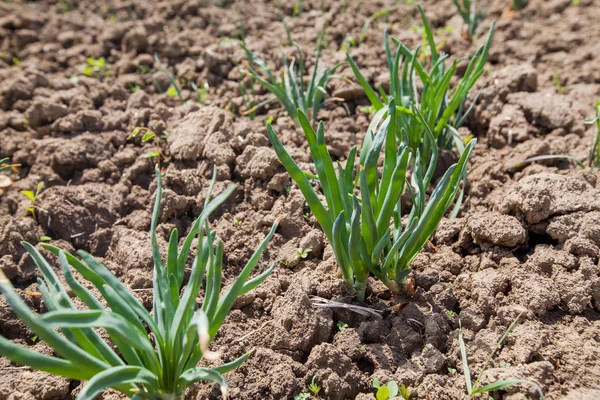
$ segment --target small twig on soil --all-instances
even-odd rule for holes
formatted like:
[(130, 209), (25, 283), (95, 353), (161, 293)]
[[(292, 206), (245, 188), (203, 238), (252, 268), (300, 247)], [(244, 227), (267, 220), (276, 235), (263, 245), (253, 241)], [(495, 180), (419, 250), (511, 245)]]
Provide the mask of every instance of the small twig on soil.
[(266, 322), (257, 329), (252, 331), (241, 337), (235, 340), (236, 343), (240, 343), (241, 342), (250, 336), (257, 332), (261, 330), (270, 323), (273, 322), (270, 320)]
[(311, 299), (314, 307), (333, 308), (340, 308), (349, 310), (357, 313), (364, 316), (374, 316), (377, 318), (382, 318), (383, 311), (377, 310), (371, 308), (365, 307), (344, 303), (334, 301), (326, 299), (316, 296), (312, 296)]

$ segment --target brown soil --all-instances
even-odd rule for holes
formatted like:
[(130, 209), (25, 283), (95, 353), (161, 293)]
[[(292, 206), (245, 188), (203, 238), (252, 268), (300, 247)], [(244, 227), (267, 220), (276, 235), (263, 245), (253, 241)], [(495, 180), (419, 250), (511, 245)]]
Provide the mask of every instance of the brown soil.
[[(372, 281), (366, 306), (386, 311), (382, 319), (370, 319), (348, 311), (313, 308), (310, 295), (350, 302), (349, 291), (340, 278), (331, 249), (314, 218), (307, 215), (302, 194), (293, 186), (269, 145), (263, 120), (269, 115), (291, 154), (308, 169), (310, 159), (302, 133), (274, 102), (253, 119), (241, 115), (244, 53), (236, 44), (242, 25), (250, 48), (279, 70), (281, 52), (291, 54), (277, 8), (269, 2), (169, 0), (160, 1), (46, 1), (23, 4), (0, 2), (0, 155), (22, 165), (13, 186), (0, 195), (0, 266), (35, 310), (44, 310), (38, 298), (25, 295), (25, 290), (36, 292), (36, 270), (20, 244), (23, 239), (36, 244), (43, 234), (65, 249), (86, 249), (105, 262), (132, 289), (150, 289), (152, 267), (148, 229), (155, 185), (152, 161), (143, 156), (153, 147), (126, 138), (136, 125), (170, 133), (163, 145), (166, 188), (160, 230), (164, 244), (173, 226), (185, 231), (201, 210), (213, 165), (218, 168), (217, 194), (233, 181), (239, 190), (218, 212), (212, 222), (225, 243), (226, 280), (238, 272), (277, 215), (288, 214), (262, 261), (285, 260), (262, 286), (240, 299), (213, 343), (228, 361), (253, 348), (255, 352), (243, 366), (227, 375), (234, 399), (292, 399), (315, 377), (324, 399), (373, 399), (372, 379), (393, 380), (410, 388), (414, 399), (466, 399), (457, 334), (461, 320), (473, 377), (482, 370), (496, 342), (519, 312), (523, 316), (484, 376), (484, 383), (499, 377), (535, 380), (549, 399), (600, 399), (600, 174), (581, 170), (567, 161), (549, 161), (516, 169), (510, 166), (530, 156), (567, 153), (584, 160), (595, 130), (582, 124), (600, 95), (600, 0), (581, 0), (576, 7), (571, 0), (530, 0), (527, 7), (511, 16), (505, 13), (509, 1), (491, 0), (480, 33), (496, 18), (497, 30), (478, 105), (463, 130), (480, 138), (470, 164), (468, 196), (459, 219), (443, 221), (431, 243), (414, 262), (417, 290), (410, 304), (392, 309), (388, 294)], [(362, 45), (350, 51), (370, 81), (386, 84), (382, 30), (414, 47), (421, 40), (416, 6), (390, 1), (357, 2), (303, 0), (301, 14), (288, 20), (292, 34), (312, 60), (317, 34), (327, 26), (323, 61), (329, 66), (345, 58), (338, 50), (347, 33), (357, 37), (367, 16), (385, 7), (393, 8), (388, 17), (373, 21)], [(327, 104), (321, 114), (332, 153), (341, 158), (365, 133), (369, 116), (360, 108), (368, 103), (356, 87), (350, 67), (344, 66), (330, 85), (330, 93), (347, 101)], [(20, 367), (2, 358), (0, 362), (0, 399), (72, 399), (82, 385)], [(484, 35), (470, 45), (461, 38), (461, 22), (450, 0), (422, 2), (434, 28), (453, 27), (452, 33), (444, 33), (443, 51), (457, 57), (472, 53)], [(189, 82), (209, 86), (206, 104), (198, 103), (187, 85), (182, 93), (186, 104), (157, 91), (170, 83), (154, 64), (155, 51), (165, 65)], [(52, 352), (18, 321), (0, 296), (0, 335), (45, 353)], [(89, 78), (81, 73), (88, 57), (105, 57), (112, 74)], [(495, 393), (494, 398), (513, 399), (538, 398), (533, 388), (523, 385)], [(29, 201), (18, 191), (34, 189), (41, 180), (46, 185), (36, 204), (37, 223), (26, 210)], [(218, 398), (218, 388), (200, 383), (190, 390), (189, 399)], [(297, 247), (313, 248), (306, 260), (295, 257)], [(281, 12), (290, 16), (295, 2), (283, 2)], [(257, 85), (257, 102), (269, 96)], [(104, 399), (121, 399), (115, 392), (106, 392)], [(149, 290), (135, 292), (148, 301)], [(349, 326), (340, 331), (339, 320)]]

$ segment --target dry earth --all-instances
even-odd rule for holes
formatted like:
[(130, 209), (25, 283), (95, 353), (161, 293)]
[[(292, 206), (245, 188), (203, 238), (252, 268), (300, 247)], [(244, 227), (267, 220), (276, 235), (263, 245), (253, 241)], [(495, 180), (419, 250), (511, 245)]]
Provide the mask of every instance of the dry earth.
[[(234, 277), (278, 215), (288, 214), (261, 263), (283, 259), (267, 282), (239, 300), (212, 345), (229, 360), (255, 348), (252, 358), (228, 376), (233, 399), (290, 399), (303, 391), (315, 375), (323, 399), (374, 399), (373, 378), (407, 385), (416, 399), (466, 399), (457, 335), (460, 320), (464, 329), (471, 370), (475, 377), (485, 366), (490, 352), (513, 319), (522, 312), (522, 318), (484, 375), (484, 383), (502, 376), (536, 381), (549, 399), (600, 399), (600, 175), (565, 161), (550, 161), (515, 169), (510, 166), (530, 156), (566, 153), (585, 160), (595, 130), (582, 124), (600, 95), (600, 1), (530, 0), (526, 9), (507, 15), (508, 1), (490, 0), (481, 34), (497, 19), (497, 29), (478, 104), (462, 132), (480, 138), (470, 167), (467, 198), (459, 218), (442, 222), (431, 243), (414, 262), (417, 290), (409, 305), (392, 308), (388, 293), (372, 281), (367, 306), (385, 311), (383, 319), (369, 319), (347, 311), (314, 309), (309, 296), (351, 301), (324, 236), (270, 147), (264, 122), (268, 115), (292, 155), (307, 168), (311, 160), (302, 133), (274, 102), (253, 119), (239, 114), (253, 98), (245, 94), (244, 53), (237, 44), (243, 30), (250, 48), (279, 70), (282, 56), (295, 54), (287, 44), (280, 14), (292, 15), (292, 1), (278, 9), (272, 2), (170, 0), (161, 2), (65, 0), (26, 3), (0, 2), (0, 155), (22, 165), (13, 186), (0, 195), (0, 266), (35, 310), (44, 311), (39, 299), (23, 293), (37, 290), (36, 269), (19, 242), (37, 243), (42, 235), (68, 250), (86, 249), (99, 258), (132, 289), (149, 289), (152, 271), (148, 230), (155, 183), (152, 161), (144, 156), (152, 147), (126, 138), (136, 125), (170, 133), (163, 143), (165, 194), (160, 231), (163, 245), (172, 227), (186, 231), (201, 209), (214, 164), (218, 172), (217, 193), (233, 181), (239, 189), (211, 221), (225, 243), (225, 279)], [(382, 38), (383, 29), (412, 47), (421, 41), (417, 8), (404, 1), (367, 1), (307, 0), (298, 16), (288, 18), (292, 34), (312, 60), (316, 36), (326, 27), (324, 61), (329, 66), (345, 58), (339, 49), (347, 33), (357, 37), (367, 16), (387, 6), (393, 11), (372, 23), (361, 47), (349, 50), (370, 81), (385, 85), (387, 76)], [(331, 153), (343, 160), (351, 146), (361, 141), (370, 117), (361, 108), (366, 104), (348, 66), (342, 67), (329, 92), (346, 101), (329, 103), (321, 112)], [(81, 384), (28, 370), (0, 358), (0, 399), (73, 399)], [(450, 0), (422, 2), (445, 50), (454, 58), (472, 54), (485, 35), (470, 44), (461, 39), (461, 21)], [(42, 352), (52, 351), (19, 322), (0, 296), (0, 334)], [(154, 62), (154, 52), (184, 82), (184, 104), (160, 91), (170, 83)], [(89, 77), (81, 73), (88, 57), (105, 57), (111, 73)], [(538, 398), (532, 386), (520, 385), (494, 394), (496, 399)], [(42, 180), (46, 186), (36, 202), (37, 223), (26, 210), (29, 201), (18, 191), (33, 189)], [(198, 383), (185, 398), (219, 398), (218, 387)], [(188, 82), (209, 87), (198, 103)], [(313, 249), (305, 260), (295, 257), (297, 247)], [(269, 97), (256, 85), (256, 102)], [(150, 291), (135, 291), (149, 305)], [(120, 399), (116, 392), (106, 392), (103, 399)], [(338, 321), (349, 326), (340, 331)]]

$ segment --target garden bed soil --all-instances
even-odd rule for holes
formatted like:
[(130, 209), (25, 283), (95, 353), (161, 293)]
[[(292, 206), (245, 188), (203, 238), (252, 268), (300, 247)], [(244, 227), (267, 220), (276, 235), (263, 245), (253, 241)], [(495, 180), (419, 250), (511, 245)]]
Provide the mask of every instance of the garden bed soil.
[[(482, 89), (477, 105), (461, 133), (479, 138), (469, 165), (467, 196), (458, 219), (444, 219), (430, 242), (413, 263), (417, 291), (409, 302), (398, 304), (378, 282), (370, 281), (365, 306), (383, 311), (382, 318), (368, 318), (347, 310), (313, 307), (311, 296), (352, 303), (351, 293), (341, 279), (330, 245), (268, 143), (264, 121), (269, 115), (285, 146), (304, 169), (312, 168), (305, 136), (275, 102), (252, 118), (239, 114), (249, 106), (243, 93), (245, 54), (237, 44), (242, 31), (250, 48), (279, 71), (282, 55), (294, 55), (280, 20), (285, 14), (293, 37), (304, 49), (309, 66), (314, 58), (314, 42), (325, 27), (323, 63), (330, 67), (346, 57), (339, 49), (347, 33), (357, 38), (368, 15), (390, 6), (389, 16), (372, 21), (362, 44), (349, 50), (369, 81), (385, 85), (387, 76), (382, 36), (384, 29), (411, 47), (421, 43), (420, 21), (416, 7), (402, 2), (302, 1), (301, 13), (292, 18), (293, 2), (277, 7), (270, 2), (188, 1), (66, 1), (0, 2), (0, 155), (22, 165), (11, 186), (0, 194), (0, 266), (34, 310), (45, 310), (37, 293), (36, 268), (19, 242), (38, 243), (43, 235), (67, 250), (85, 249), (103, 261), (146, 305), (151, 306), (152, 261), (148, 229), (156, 185), (153, 161), (143, 156), (154, 147), (126, 137), (138, 125), (169, 134), (161, 143), (165, 191), (158, 240), (164, 247), (172, 227), (185, 232), (201, 210), (214, 165), (217, 172), (216, 194), (233, 182), (238, 189), (210, 221), (224, 242), (226, 284), (234, 278), (277, 216), (287, 215), (260, 262), (261, 269), (278, 260), (276, 270), (263, 285), (239, 299), (212, 345), (227, 362), (252, 349), (251, 359), (227, 376), (233, 399), (290, 399), (307, 389), (314, 376), (322, 399), (374, 399), (373, 379), (407, 385), (414, 399), (466, 399), (457, 332), (461, 321), (472, 376), (489, 367), (481, 382), (510, 377), (535, 381), (549, 399), (600, 399), (600, 174), (559, 159), (512, 168), (527, 157), (566, 153), (585, 161), (595, 130), (583, 123), (600, 97), (600, 1), (531, 0), (523, 10), (507, 13), (508, 1), (490, 0), (486, 17), (473, 44), (463, 41), (460, 18), (450, 0), (422, 2), (444, 50), (454, 58), (472, 54), (484, 39), (492, 20), (498, 20), (489, 63), (477, 87)], [(345, 101), (329, 102), (320, 113), (331, 153), (342, 161), (352, 145), (360, 143), (368, 125), (367, 103), (346, 64), (331, 83), (328, 92)], [(73, 399), (81, 388), (81, 383), (29, 370), (0, 358), (0, 399)], [(0, 296), (0, 334), (21, 345), (52, 354), (14, 315)], [(198, 95), (184, 85), (184, 104), (157, 89), (170, 87), (168, 79), (156, 66), (154, 53), (179, 77), (207, 89)], [(533, 386), (519, 385), (494, 393), (495, 398), (513, 399), (538, 398)], [(199, 382), (185, 396), (190, 399), (219, 398), (218, 386)], [(36, 221), (26, 209), (30, 202), (19, 191), (34, 189), (40, 181), (45, 185), (36, 202)], [(105, 57), (110, 72), (82, 74), (88, 58)], [(487, 357), (517, 315), (520, 320), (490, 364)], [(297, 248), (312, 249), (305, 260), (296, 256)], [(257, 102), (270, 96), (256, 85)], [(107, 390), (103, 399), (122, 399), (118, 393)]]

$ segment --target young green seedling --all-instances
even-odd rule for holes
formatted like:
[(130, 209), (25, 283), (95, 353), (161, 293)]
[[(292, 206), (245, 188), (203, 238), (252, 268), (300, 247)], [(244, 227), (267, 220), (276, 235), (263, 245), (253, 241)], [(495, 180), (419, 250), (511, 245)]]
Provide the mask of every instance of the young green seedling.
[[(151, 237), (154, 266), (152, 312), (148, 312), (144, 306), (110, 270), (85, 251), (78, 251), (79, 258), (47, 243), (39, 245), (57, 256), (64, 279), (59, 279), (57, 272), (33, 245), (22, 243), (40, 270), (39, 289), (48, 312), (38, 315), (20, 298), (10, 282), (0, 269), (0, 289), (15, 314), (42, 340), (53, 350), (55, 355), (43, 354), (20, 346), (0, 335), (0, 354), (15, 362), (39, 371), (87, 382), (77, 396), (78, 400), (93, 399), (105, 389), (112, 388), (136, 400), (183, 400), (187, 387), (198, 381), (207, 380), (219, 383), (223, 397), (227, 397), (228, 385), (223, 374), (238, 367), (249, 357), (248, 353), (230, 362), (214, 367), (198, 367), (202, 358), (216, 360), (221, 355), (208, 349), (209, 345), (223, 323), (236, 298), (250, 291), (263, 282), (273, 270), (273, 264), (254, 278), (250, 277), (262, 253), (277, 229), (278, 219), (228, 290), (222, 294), (223, 244), (209, 227), (208, 218), (235, 190), (233, 184), (209, 202), (215, 179), (209, 188), (204, 209), (192, 225), (189, 233), (180, 244), (177, 228), (171, 232), (165, 260), (158, 246), (157, 235), (162, 187), (160, 172), (157, 167), (157, 189), (151, 224)], [(194, 240), (197, 250), (190, 267), (187, 262)], [(110, 338), (109, 344), (98, 335), (97, 329), (105, 330)], [(88, 308), (82, 309), (71, 300), (75, 297)], [(197, 298), (205, 281), (202, 302)], [(88, 290), (93, 285), (99, 296)], [(68, 294), (62, 281), (70, 288)]]
[(39, 182), (36, 188), (35, 193), (34, 191), (26, 190), (21, 191), (21, 193), (27, 197), (30, 201), (31, 205), (26, 207), (26, 210), (32, 214), (33, 219), (37, 222), (35, 207), (35, 205), (37, 198), (43, 189), (44, 187), (44, 182)]
[(587, 124), (597, 124), (597, 132), (594, 138), (593, 145), (591, 146), (589, 160), (589, 166), (597, 170), (600, 166), (600, 101), (595, 104), (595, 111), (596, 115), (595, 118), (584, 121)]
[(91, 77), (95, 77), (99, 78), (105, 76), (110, 76), (112, 73), (104, 57), (97, 58), (89, 57), (86, 61), (87, 65), (83, 67), (82, 71), (84, 75)]
[(395, 381), (391, 381), (386, 385), (381, 384), (378, 379), (374, 379), (373, 383), (373, 387), (377, 389), (376, 396), (376, 400), (386, 400), (395, 398), (399, 393), (399, 387)]
[(316, 376), (313, 376), (312, 380), (310, 384), (308, 384), (308, 388), (314, 395), (318, 395), (321, 389), (319, 385), (315, 382)]
[(308, 255), (312, 250), (311, 248), (306, 248), (306, 249), (299, 247), (296, 253), (296, 257), (299, 259), (306, 259)]
[(531, 381), (520, 379), (499, 380), (483, 386), (480, 385), (480, 381), (487, 368), (496, 352), (501, 348), (504, 341), (516, 325), (521, 315), (519, 314), (499, 340), (490, 355), (485, 365), (474, 384), (472, 383), (467, 358), (466, 347), (464, 342), (462, 328), (459, 321), (459, 326), (458, 337), (463, 369), (467, 391), (468, 398), (471, 399), (478, 395), (504, 389), (508, 387), (524, 383), (533, 385), (538, 393), (541, 400), (544, 400), (544, 396), (542, 391), (536, 383)]
[(168, 95), (173, 98), (177, 96), (181, 104), (185, 102), (182, 96), (180, 87), (178, 82), (176, 78), (172, 72), (167, 68), (163, 65), (159, 58), (157, 52), (154, 55), (155, 62), (161, 72), (163, 72), (168, 78), (171, 83), (171, 85), (168, 91)]
[[(278, 79), (264, 61), (258, 57), (242, 41), (241, 45), (246, 53), (248, 61), (248, 74), (258, 81), (275, 96), (251, 108), (247, 113), (252, 112), (276, 99), (283, 105), (287, 113), (294, 121), (298, 122), (298, 108), (307, 116), (312, 123), (317, 117), (318, 112), (325, 102), (326, 89), (329, 81), (336, 70), (342, 63), (338, 63), (332, 68), (323, 71), (319, 68), (321, 35), (317, 42), (317, 52), (313, 71), (307, 85), (304, 80), (306, 72), (303, 54), (298, 44), (293, 42), (298, 52), (298, 63), (295, 58), (288, 64), (286, 58), (282, 57), (284, 66)], [(256, 71), (255, 66), (261, 71)]]
[[(142, 132), (142, 136), (141, 140), (143, 143), (147, 143), (151, 142), (155, 146), (154, 150), (148, 152), (144, 157), (156, 159), (159, 169), (161, 165), (161, 160), (165, 158), (165, 157), (161, 150), (160, 145), (160, 138), (155, 132), (148, 128), (144, 127), (135, 127), (129, 135), (127, 139), (130, 140), (136, 137)], [(166, 138), (167, 134), (163, 134), (163, 138)]]
[[(317, 175), (305, 174), (288, 154), (271, 126), (267, 124), (267, 132), (278, 158), (301, 190), (313, 214), (321, 226), (332, 247), (344, 280), (353, 288), (359, 301), (364, 301), (367, 279), (370, 274), (374, 275), (395, 294), (407, 291), (411, 263), (423, 247), (454, 200), (465, 173), (467, 161), (475, 144), (475, 140), (471, 140), (466, 146), (458, 162), (447, 170), (429, 197), (426, 192), (432, 180), (437, 160), (438, 149), (431, 129), (426, 129), (426, 137), (432, 152), (426, 169), (422, 167), (421, 154), (417, 149), (411, 180), (406, 179), (412, 154), (411, 149), (403, 142), (398, 143), (396, 136), (397, 107), (392, 97), (387, 107), (376, 114), (367, 132), (358, 161), (356, 145), (350, 152), (344, 167), (338, 162), (336, 169), (326, 146), (323, 122), (319, 124), (316, 133), (303, 111), (298, 110), (299, 121), (307, 139)], [(413, 205), (407, 219), (403, 218), (400, 198), (406, 189), (413, 196)], [(319, 180), (327, 204), (322, 203), (308, 178)], [(378, 168), (378, 160), (383, 149), (384, 155), (382, 173)], [(420, 121), (427, 126), (425, 120)]]
[(474, 38), (480, 21), (482, 21), (485, 17), (485, 12), (477, 7), (477, 0), (453, 0), (462, 19), (467, 28), (465, 38), (470, 41)]
[(338, 321), (336, 325), (337, 325), (338, 330), (341, 332), (345, 331), (348, 327), (348, 326), (349, 325), (342, 321)]

